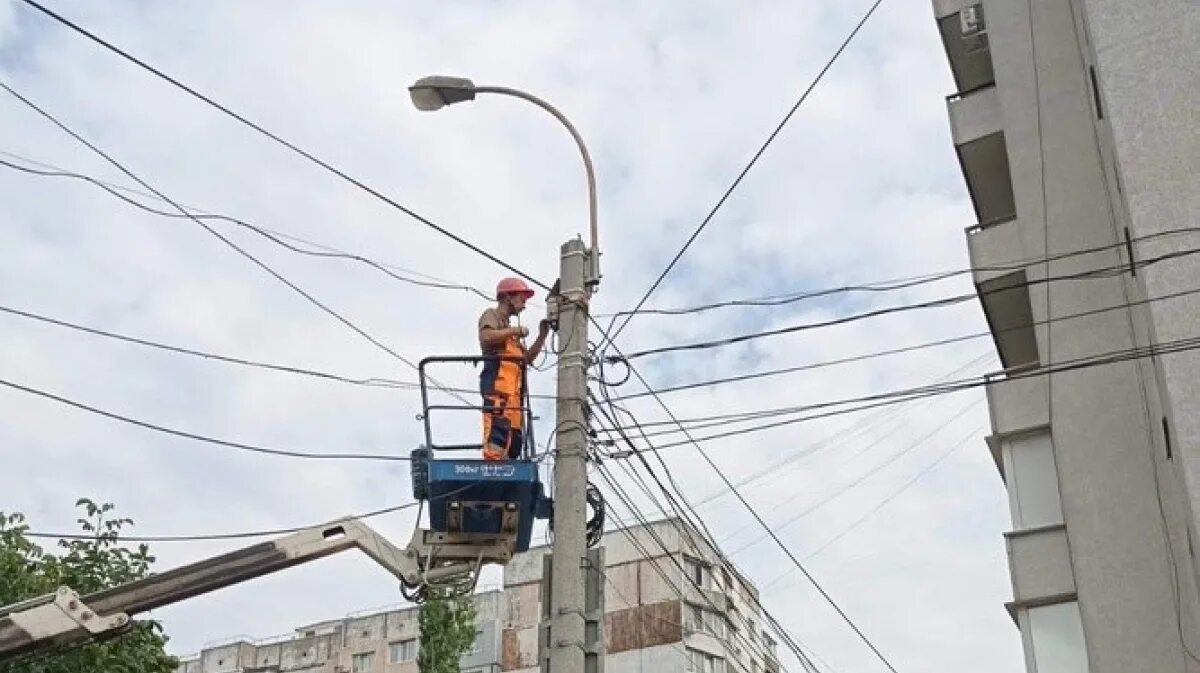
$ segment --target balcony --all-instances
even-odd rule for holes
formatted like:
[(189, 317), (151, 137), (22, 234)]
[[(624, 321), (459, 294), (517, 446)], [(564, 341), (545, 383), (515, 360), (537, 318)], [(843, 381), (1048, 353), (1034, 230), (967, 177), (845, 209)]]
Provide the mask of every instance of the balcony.
[(1036, 528), (1004, 533), (1010, 567), (1015, 607), (1022, 607), (1045, 604), (1070, 599), (1076, 592), (1065, 527), (1060, 523)]
[(1000, 99), (994, 84), (989, 84), (984, 87), (947, 96), (946, 101), (953, 142), (958, 146), (974, 141), (1001, 131), (1003, 127)]
[(1040, 362), (1027, 274), (1022, 270), (1005, 274), (977, 284), (977, 292), (1002, 364), (1007, 372), (1012, 373), (1014, 369), (1034, 365)]
[(975, 283), (980, 286), (1011, 272), (1014, 265), (1020, 264), (1024, 256), (1019, 221), (1015, 218), (993, 223), (986, 226), (978, 224), (968, 227), (965, 231), (968, 250)]
[(982, 6), (977, 0), (934, 0), (934, 9), (943, 43), (958, 91), (969, 91), (994, 82), (992, 62), (985, 19)]
[(1005, 378), (1001, 376), (990, 380), (985, 388), (994, 435), (998, 437), (1049, 425), (1049, 413), (1045, 377)]
[[(1017, 215), (1004, 131), (998, 130), (955, 145), (960, 165), (980, 226), (985, 227), (1012, 220)], [(971, 123), (971, 131), (978, 132), (984, 125), (986, 114), (982, 114), (977, 120)]]

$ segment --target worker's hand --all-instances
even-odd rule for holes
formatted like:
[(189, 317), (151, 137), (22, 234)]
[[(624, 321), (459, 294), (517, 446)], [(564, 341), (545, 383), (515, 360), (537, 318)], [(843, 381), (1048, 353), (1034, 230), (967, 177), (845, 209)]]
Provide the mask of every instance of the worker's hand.
[(524, 326), (518, 326), (513, 329), (517, 329), (517, 334), (520, 338), (524, 338), (528, 336), (529, 332), (528, 328)]
[(548, 333), (551, 328), (551, 324), (549, 320), (541, 319), (538, 326), (539, 337), (545, 337)]

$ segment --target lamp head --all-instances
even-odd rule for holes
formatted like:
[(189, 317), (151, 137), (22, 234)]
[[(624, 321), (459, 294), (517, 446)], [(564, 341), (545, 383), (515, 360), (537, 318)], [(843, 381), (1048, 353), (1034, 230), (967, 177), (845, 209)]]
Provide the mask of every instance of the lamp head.
[(435, 111), (447, 105), (475, 99), (475, 86), (471, 80), (464, 78), (435, 75), (421, 78), (408, 88), (414, 105), (418, 110), (427, 111)]

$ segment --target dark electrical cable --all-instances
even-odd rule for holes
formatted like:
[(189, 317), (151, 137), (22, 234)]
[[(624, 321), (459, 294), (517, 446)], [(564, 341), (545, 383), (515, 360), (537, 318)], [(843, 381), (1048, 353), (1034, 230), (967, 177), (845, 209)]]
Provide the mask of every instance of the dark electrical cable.
[[(299, 532), (317, 527), (323, 524), (312, 524), (308, 525), (255, 531), (224, 533), (180, 535), (118, 535), (111, 538), (112, 542), (154, 542), (158, 543), (175, 542), (195, 542), (229, 540), (283, 535)], [(98, 540), (97, 535), (24, 531), (22, 534), (28, 537), (47, 539), (76, 540)], [(409, 509), (418, 506), (419, 502), (411, 502), (353, 515), (344, 518), (362, 520)]]
[(354, 460), (409, 461), (409, 456), (375, 454), (333, 453), (316, 453), (273, 448), (222, 439), (168, 427), (109, 411), (48, 392), (6, 380), (0, 378), (0, 385), (5, 387), (49, 400), (113, 420), (178, 437), (244, 451), (284, 457), (325, 460)]
[[(1050, 319), (1043, 319), (989, 331), (984, 331), (892, 349), (801, 365), (678, 385), (656, 390), (660, 394), (799, 372), (932, 348), (983, 338), (997, 336), (1042, 325), (1077, 319), (1173, 299), (1200, 293), (1200, 287), (1144, 299), (1060, 316)], [(614, 402), (650, 396), (649, 391), (611, 397)]]
[[(835, 413), (848, 413), (940, 395), (950, 394), (993, 384), (1072, 371), (1200, 349), (1200, 336), (1167, 342), (1151, 347), (1143, 347), (1085, 357), (1011, 373), (1004, 379), (994, 379), (987, 377), (892, 391), (871, 395), (794, 407), (785, 410), (775, 410), (778, 416), (798, 414), (808, 410), (872, 400), (873, 404), (839, 411)], [(812, 417), (801, 417), (695, 438), (663, 444), (638, 451), (660, 451), (664, 449), (748, 434), (809, 421)], [(625, 458), (630, 454), (611, 454), (610, 458)], [(675, 434), (676, 431), (666, 431), (661, 434)], [(688, 435), (688, 430), (685, 426), (681, 431)]]
[(612, 362), (674, 352), (712, 349), (759, 339), (823, 328), (891, 314), (955, 305), (986, 296), (1010, 291), (1021, 288), (1061, 281), (1086, 280), (1109, 277), (1127, 272), (1131, 268), (1140, 268), (1200, 253), (1200, 248), (1172, 252), (1138, 261), (1131, 265), (1120, 264), (1054, 277), (1035, 279), (987, 290), (927, 301), (888, 307), (828, 320), (748, 333), (725, 338), (677, 345), (671, 345), (642, 350), (620, 356), (610, 356), (605, 359)]
[[(24, 535), (35, 538), (71, 540), (109, 540), (113, 542), (194, 542), (239, 539), (282, 535), (295, 533), (325, 526), (329, 521), (312, 524), (266, 530), (223, 533), (148, 536), (144, 535), (127, 535), (60, 533), (22, 531)], [(351, 520), (364, 520), (387, 514), (422, 506), (423, 501), (414, 501), (342, 517), (334, 521)], [(464, 491), (481, 482), (474, 481), (447, 492), (444, 498)]]
[[(847, 484), (845, 484), (776, 525), (774, 530), (780, 532), (864, 482), (884, 469), (923, 445), (927, 441), (949, 427), (955, 422), (977, 407), (984, 399), (980, 397), (961, 408), (949, 418), (929, 430), (918, 438), (906, 443), (903, 447)], [(767, 536), (759, 536), (728, 553), (732, 556), (736, 555), (756, 545)]]
[[(886, 293), (938, 282), (959, 276), (980, 273), (995, 273), (1023, 270), (1043, 265), (1048, 261), (1055, 261), (1113, 251), (1122, 251), (1130, 243), (1144, 243), (1161, 238), (1200, 233), (1200, 227), (1184, 227), (1154, 232), (1114, 243), (1019, 260), (1004, 264), (984, 265), (915, 276), (779, 294), (755, 298), (727, 300), (687, 307), (648, 309), (637, 310), (638, 315), (662, 315), (673, 316), (686, 315), (733, 307), (775, 307), (813, 299), (854, 292)], [(597, 314), (595, 318), (617, 318), (634, 313), (630, 311), (621, 311), (611, 314)]]
[[(654, 529), (654, 524), (648, 521), (632, 501), (627, 491), (621, 487), (603, 465), (598, 465), (597, 470), (609, 487), (651, 539), (663, 552), (662, 556), (670, 560), (683, 578), (696, 590), (695, 595), (715, 609), (720, 609), (687, 571), (676, 556)], [(613, 516), (621, 527), (619, 531), (627, 538), (630, 543), (651, 565), (680, 599), (686, 601), (683, 591), (683, 583), (677, 584), (664, 571), (658, 557), (650, 553), (641, 541), (629, 531), (629, 526), (614, 513)], [(681, 529), (677, 521), (668, 519), (667, 522), (681, 532), (681, 540), (690, 542), (694, 532)], [(788, 635), (780, 634), (786, 643), (803, 662), (803, 654), (793, 648), (794, 642)], [(758, 652), (766, 651), (757, 643), (751, 643), (750, 650)], [(755, 600), (756, 606), (766, 615), (770, 615), (763, 606)], [(740, 633), (736, 637), (744, 644), (748, 643)]]
[[(309, 302), (340, 322), (383, 351), (415, 370), (419, 370), (416, 364), (374, 337), (357, 325), (310, 294), (200, 219), (193, 215), (186, 209), (139, 177), (98, 147), (1, 80), (0, 87), (58, 128), (95, 153), (140, 185), (173, 206), (182, 214), (197, 224), (210, 234), (288, 287)], [(457, 393), (449, 392), (451, 396), (469, 404), (467, 400)], [(443, 388), (442, 384), (429, 377), (436, 387)]]
[[(898, 673), (887, 658), (800, 561), (769, 526), (758, 512), (699, 444), (682, 425), (681, 429), (710, 467), (717, 474), (724, 484), (737, 498), (763, 529), (767, 532), (796, 568), (801, 572), (827, 603), (886, 667), (894, 673)], [(636, 368), (630, 365), (630, 369), (634, 376), (649, 390), (654, 390)], [(656, 393), (654, 397), (674, 421), (674, 415), (662, 399)], [(615, 347), (615, 343), (610, 340), (610, 345)]]
[[(379, 377), (355, 378), (299, 367), (252, 360), (208, 352), (122, 334), (0, 305), (0, 312), (97, 336), (185, 355), (249, 367), (300, 375), (314, 378), (334, 381), (359, 386), (406, 390), (419, 390), (419, 383)], [(476, 394), (478, 390), (443, 386), (442, 391), (470, 394)], [(558, 399), (552, 395), (530, 395), (536, 399)]]
[(196, 219), (222, 221), (239, 226), (255, 233), (273, 243), (295, 253), (319, 258), (340, 259), (361, 263), (384, 274), (390, 278), (404, 283), (432, 289), (460, 290), (470, 292), (488, 301), (492, 301), (493, 297), (476, 288), (467, 285), (420, 280), (396, 273), (381, 263), (361, 255), (337, 251), (307, 249), (290, 243), (277, 233), (235, 217), (195, 211), (187, 208), (187, 214), (166, 211), (151, 207), (122, 193), (117, 189), (91, 176), (59, 169), (53, 170), (35, 169), (0, 159), (0, 166), (42, 177), (59, 177), (77, 179), (91, 184), (120, 200), (146, 212), (163, 217), (183, 219)]
[(21, 0), (26, 4), (62, 25), (85, 37), (100, 46), (194, 97), (289, 150), (441, 234), (545, 290), (550, 291), (548, 286), (492, 254), (419, 214), (354, 177), (227, 107), (138, 58), (33, 0)]
[[(1115, 243), (1054, 254), (1046, 257), (999, 265), (991, 265), (905, 278), (779, 295), (755, 299), (733, 300), (685, 308), (669, 309), (646, 309), (638, 312), (645, 315), (682, 315), (729, 307), (742, 306), (772, 307), (809, 299), (849, 292), (886, 292), (909, 288), (969, 273), (1015, 271), (1053, 261), (1125, 248), (1130, 244), (1138, 244), (1160, 238), (1200, 232), (1200, 227), (1186, 227), (1177, 229), (1159, 231)], [(398, 281), (427, 288), (468, 291), (490, 302), (492, 297), (480, 289), (460, 283), (425, 281), (408, 277), (392, 271), (384, 264), (358, 254), (349, 253), (306, 241), (308, 245), (323, 248), (323, 251), (309, 250), (282, 240), (287, 236), (234, 217), (190, 210), (195, 218), (224, 221), (243, 227), (284, 248), (299, 254), (360, 262)], [(66, 177), (88, 182), (117, 198), (144, 211), (164, 217), (187, 219), (188, 215), (155, 209), (120, 193), (119, 188), (91, 176), (71, 171), (6, 152), (2, 153), (42, 168), (31, 168), (0, 159), (0, 165), (33, 175), (45, 177)], [(619, 312), (615, 314), (599, 314), (594, 317), (618, 317), (631, 312)], [(1005, 290), (1021, 286), (1017, 284), (1001, 288)]]
[[(672, 478), (671, 482), (679, 496), (687, 507), (694, 520), (682, 511), (675, 496), (671, 493), (657, 476), (653, 469), (638, 452), (628, 436), (618, 430), (627, 445), (631, 447), (633, 454), (638, 455), (643, 465), (655, 481), (659, 488), (671, 503), (676, 513), (696, 531), (700, 531), (710, 548), (722, 559), (722, 563), (733, 573), (739, 577), (744, 576), (732, 563), (730, 559), (721, 551), (712, 534), (707, 528), (695, 509), (685, 498)], [(796, 652), (798, 657), (803, 661), (803, 657), (795, 640), (755, 597), (754, 601), (759, 608), (770, 620), (779, 636)], [(644, 483), (637, 479), (651, 500), (656, 501)], [(611, 417), (603, 410), (603, 406), (597, 405), (598, 409), (605, 415), (609, 422), (615, 424)], [(659, 456), (660, 462), (669, 477), (670, 471)], [(685, 540), (692, 534), (681, 530)], [(656, 503), (661, 510), (665, 511), (660, 503)], [(615, 412), (619, 409), (611, 404)], [(604, 328), (597, 327), (602, 333)], [(631, 366), (630, 372), (636, 373)], [(628, 409), (623, 412), (629, 414)]]
[[(755, 518), (761, 527), (770, 532), (777, 544), (827, 602), (877, 657), (895, 673), (888, 660), (815, 579), (786, 546), (774, 534), (754, 509), (707, 453), (691, 436), (687, 429), (680, 424), (680, 429), (712, 469), (738, 498), (743, 505)], [(674, 413), (643, 376), (631, 363), (627, 363), (630, 371), (652, 395), (661, 408), (675, 421)], [(724, 563), (736, 573), (736, 568), (726, 555), (721, 552), (718, 544), (705, 526), (707, 540), (722, 558)], [(590, 320), (604, 336), (610, 347), (616, 350), (620, 359), (624, 359), (624, 355), (617, 347), (615, 342), (594, 319)], [(622, 432), (623, 437), (630, 446), (633, 454), (646, 464), (643, 456)], [(780, 625), (780, 637), (791, 638)], [(694, 515), (696, 510), (688, 504), (689, 508)], [(654, 449), (655, 455), (659, 451)], [(704, 525), (701, 519), (700, 526)]]
[[(758, 409), (724, 414), (704, 416), (700, 419), (686, 419), (679, 422), (688, 423), (707, 423), (711, 421), (728, 420), (732, 421), (757, 419), (758, 417), (797, 413), (801, 410), (807, 411), (819, 408), (812, 405), (805, 405), (805, 407), (791, 407), (768, 409)], [(1135, 302), (1124, 302), (1116, 306), (1106, 307), (1055, 318), (1053, 322), (1090, 316), (1100, 313), (1122, 310), (1138, 305), (1152, 304), (1152, 302), (1169, 300), (1200, 293), (1200, 289), (1192, 289)], [(670, 425), (677, 425), (672, 421), (650, 421), (641, 423), (641, 427), (648, 427)], [(1027, 329), (1034, 325), (1024, 325), (1014, 329)], [(851, 399), (857, 402), (867, 400), (863, 397)], [(840, 405), (840, 403), (827, 404), (822, 402), (822, 408), (831, 405)], [(651, 433), (652, 437), (660, 433)]]
[(180, 354), (245, 366), (301, 375), (355, 385), (364, 386), (406, 389), (418, 389), (420, 384), (384, 378), (351, 378), (331, 373), (296, 367), (246, 359), (207, 352), (112, 332), (6, 306), (0, 305), (0, 312), (93, 335)]
[(637, 303), (633, 311), (611, 335), (606, 335), (606, 340), (609, 344), (616, 339), (679, 261), (693, 243), (710, 222), (772, 143), (784, 128), (880, 5), (883, 0), (875, 0), (809, 84), (786, 114), (694, 231)]
[[(741, 488), (764, 479), (771, 480), (787, 473), (780, 471), (790, 463), (797, 463), (867, 432), (877, 430), (898, 415), (902, 409), (898, 406), (892, 406), (888, 410), (879, 412), (869, 417), (837, 431), (809, 446), (804, 447), (739, 479), (736, 485)], [(991, 352), (987, 352), (948, 372), (938, 379), (939, 381), (950, 380), (957, 375), (974, 367), (985, 359), (993, 356)], [(722, 489), (703, 498), (695, 504), (699, 508), (714, 502), (728, 494), (726, 490)], [(884, 432), (849, 458), (852, 459), (889, 438), (889, 433)], [(891, 431), (894, 432), (908, 423), (905, 421)], [(930, 404), (932, 400), (927, 400), (922, 404)]]

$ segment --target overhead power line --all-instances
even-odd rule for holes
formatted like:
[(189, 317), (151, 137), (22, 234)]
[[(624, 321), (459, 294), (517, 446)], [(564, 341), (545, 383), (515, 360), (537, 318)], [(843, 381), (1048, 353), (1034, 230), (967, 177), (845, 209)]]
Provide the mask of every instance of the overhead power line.
[[(956, 421), (963, 417), (984, 401), (981, 396), (961, 408), (949, 418), (910, 442), (850, 482), (839, 487), (774, 527), (775, 532), (781, 532), (844, 494), (857, 487), (887, 467), (919, 448), (932, 438), (948, 428)], [(730, 552), (731, 555), (736, 555), (753, 547), (766, 538), (763, 534)]]
[[(743, 307), (775, 307), (815, 299), (850, 293), (887, 293), (935, 283), (964, 275), (979, 273), (999, 273), (1029, 269), (1050, 262), (1113, 251), (1122, 252), (1130, 242), (1136, 244), (1163, 238), (1200, 233), (1200, 227), (1183, 227), (1153, 232), (1114, 243), (1067, 251), (1045, 256), (1030, 257), (1001, 264), (983, 265), (901, 278), (871, 281), (865, 281), (861, 283), (750, 298), (732, 299), (687, 307), (644, 309), (635, 312), (640, 315), (657, 315), (674, 316), (694, 314), (726, 308)], [(596, 318), (617, 318), (633, 314), (633, 311), (621, 311), (611, 314), (595, 314)]]
[[(341, 314), (328, 306), (221, 233), (155, 188), (97, 146), (1, 80), (0, 87), (45, 119), (115, 167), (128, 177), (172, 205), (175, 209), (233, 250), (251, 262), (312, 304), (340, 322), (378, 348), (418, 372), (420, 367), (370, 334)], [(454, 397), (465, 403), (470, 403), (458, 393), (448, 392)], [(430, 381), (439, 389), (445, 389), (441, 383), (430, 377)]]
[(53, 401), (66, 406), (145, 429), (178, 437), (238, 450), (275, 456), (305, 459), (333, 460), (409, 461), (408, 456), (352, 453), (319, 453), (273, 448), (223, 439), (169, 427), (106, 410), (52, 393), (0, 378), (0, 385), (21, 392)]
[(547, 291), (550, 287), (505, 261), (410, 209), (397, 201), (295, 144), (270, 131), (221, 103), (160, 70), (51, 10), (34, 0), (21, 0), (27, 5), (100, 46), (219, 111), (368, 194), (448, 238)]
[[(681, 430), (717, 475), (728, 490), (733, 493), (761, 527), (773, 538), (777, 545), (814, 588), (856, 635), (892, 673), (899, 673), (888, 659), (811, 573), (770, 528), (758, 512), (699, 444), (691, 437), (686, 428), (680, 426)], [(641, 375), (631, 364), (630, 370), (648, 390), (653, 390)], [(658, 395), (653, 396), (674, 421), (675, 416)], [(713, 547), (719, 549), (714, 540)]]
[(125, 335), (6, 306), (0, 305), (0, 312), (97, 336), (175, 353), (250, 367), (300, 375), (355, 385), (404, 389), (419, 389), (419, 384), (385, 378), (351, 378), (336, 374), (299, 367), (246, 359), (197, 350), (146, 339)]
[[(811, 370), (944, 346), (984, 338), (997, 336), (1038, 326), (1083, 318), (1105, 313), (1182, 297), (1200, 293), (1200, 287), (1127, 303), (1123, 301), (1118, 304), (1059, 316), (1054, 318), (1037, 320), (991, 331), (983, 331), (892, 349), (883, 350), (801, 365), (755, 372), (739, 375), (689, 383), (658, 389), (659, 394), (674, 392), (729, 383), (777, 376)], [(609, 398), (615, 402), (650, 396), (649, 391), (616, 396)]]
[[(823, 414), (819, 417), (848, 413), (940, 395), (950, 394), (998, 383), (1056, 374), (1129, 361), (1200, 349), (1200, 336), (1162, 343), (1155, 346), (1135, 348), (1069, 360), (1010, 373), (1004, 379), (974, 378), (945, 383), (891, 391), (870, 395), (765, 411), (761, 417), (794, 415), (817, 409), (848, 405), (860, 402), (871, 403)], [(642, 451), (659, 451), (663, 449), (749, 434), (808, 421), (815, 417), (805, 416), (771, 423), (693, 438), (684, 425), (680, 431), (689, 439), (659, 445)], [(676, 430), (648, 434), (652, 437), (661, 434), (675, 434)], [(625, 458), (633, 452), (622, 454), (610, 454), (610, 457)], [(726, 424), (734, 424), (739, 421), (731, 421)]]
[(1035, 279), (982, 291), (926, 301), (883, 308), (833, 319), (753, 332), (720, 339), (646, 349), (621, 356), (607, 356), (606, 361), (615, 362), (674, 352), (712, 349), (759, 339), (829, 327), (897, 313), (951, 306), (987, 296), (1025, 287), (1064, 281), (1086, 280), (1109, 277), (1156, 264), (1200, 253), (1200, 248), (1193, 248), (1164, 254), (1127, 264), (1118, 264), (1060, 276)]
[[(968, 441), (983, 432), (984, 428), (975, 428), (953, 444), (936, 458), (893, 492), (878, 503), (873, 508), (837, 533), (820, 546), (805, 556), (807, 560), (811, 560), (836, 543), (869, 519), (897, 497), (906, 491), (922, 478), (930, 473), (952, 454), (956, 451), (967, 445)], [(773, 585), (774, 580), (763, 588), (764, 589)]]
[[(303, 531), (325, 525), (329, 520), (321, 522), (297, 526), (263, 530), (221, 533), (182, 534), (166, 535), (129, 535), (106, 533), (95, 534), (59, 533), (26, 530), (21, 533), (28, 537), (47, 539), (76, 540), (94, 540), (107, 539), (116, 542), (199, 542), (251, 538), (284, 535)], [(422, 504), (418, 500), (342, 517), (340, 520), (364, 520), (395, 512), (416, 508)], [(473, 481), (448, 492), (445, 497), (460, 493), (481, 482)]]
[[(784, 468), (791, 464), (797, 466), (809, 458), (850, 441), (869, 432), (880, 430), (878, 437), (860, 449), (851, 459), (881, 443), (909, 422), (903, 419), (900, 424), (887, 431), (880, 431), (883, 426), (901, 413), (901, 407), (897, 405), (877, 412), (867, 418), (843, 428), (838, 429), (822, 439), (808, 445), (798, 447), (780, 459), (772, 462), (738, 480), (736, 485), (740, 488), (762, 481), (771, 481), (787, 474)], [(992, 355), (989, 351), (950, 371), (937, 380), (941, 381), (950, 380), (955, 376), (974, 367)], [(715, 503), (729, 494), (725, 489), (718, 489), (695, 503), (698, 509)], [(925, 400), (922, 405), (932, 404), (932, 400)]]
[[(800, 562), (790, 550), (772, 533), (776, 542), (793, 564), (803, 573), (810, 583), (839, 616), (887, 667), (896, 673), (890, 662), (832, 597)], [(726, 486), (752, 515), (760, 526), (771, 531), (761, 517), (708, 454), (697, 442), (692, 441), (693, 445)], [(727, 555), (722, 552), (714, 537), (704, 528), (707, 541), (733, 572), (741, 575)], [(632, 363), (627, 363), (631, 374), (635, 376), (647, 390), (653, 392), (653, 389)], [(635, 445), (626, 436), (622, 434), (633, 455), (637, 455), (644, 465), (648, 465)], [(655, 399), (663, 410), (674, 420), (674, 415), (660, 396), (654, 394)], [(685, 496), (680, 491), (679, 496), (691, 512), (699, 518)], [(620, 353), (613, 339), (607, 338), (609, 345)], [(681, 431), (691, 439), (687, 429), (680, 425)], [(781, 636), (787, 637), (780, 624)], [(670, 494), (663, 487), (664, 494), (671, 498)], [(603, 328), (597, 325), (598, 329), (604, 334)], [(701, 519), (700, 526), (705, 526)]]
[[(690, 540), (697, 532), (713, 552), (720, 558), (723, 565), (731, 573), (741, 579), (744, 575), (721, 550), (714, 537), (696, 511), (683, 494), (674, 480), (670, 478), (670, 471), (657, 452), (656, 454), (675, 490), (674, 494), (659, 478), (652, 467), (644, 458), (639, 456), (643, 465), (660, 490), (670, 503), (679, 518), (687, 522), (691, 529), (685, 531), (675, 519), (670, 519), (679, 532), (682, 540)], [(798, 641), (770, 613), (756, 595), (751, 600), (768, 620), (783, 642), (797, 654), (798, 659), (804, 661)], [(666, 512), (666, 508), (656, 499), (643, 480), (634, 472), (622, 465), (661, 511)], [(605, 409), (605, 405), (598, 403), (589, 392), (595, 405), (593, 409), (600, 412), (610, 424), (617, 425)], [(632, 512), (646, 525), (645, 517), (637, 509), (627, 497), (625, 502)], [(622, 438), (629, 446), (634, 447), (629, 437), (620, 432)], [(597, 469), (604, 475), (604, 466), (597, 461)], [(615, 488), (620, 488), (611, 478), (606, 477)], [(681, 500), (687, 511), (679, 506)], [(609, 404), (615, 411), (616, 406)], [(678, 561), (673, 559), (677, 565)]]
[[(675, 566), (676, 576), (681, 577), (695, 590), (694, 595), (716, 610), (721, 610), (708, 595), (704, 589), (687, 571), (663, 539), (654, 529), (654, 523), (650, 522), (633, 502), (627, 491), (617, 481), (603, 464), (597, 464), (596, 469), (611, 491), (622, 503), (651, 539), (663, 552), (660, 556), (652, 555), (644, 544), (629, 532), (630, 528), (615, 511), (613, 517), (621, 527), (619, 531), (660, 576), (666, 583), (669, 589), (685, 602), (689, 600), (683, 593), (683, 583), (675, 580), (663, 570), (660, 560), (665, 558)], [(779, 635), (784, 643), (803, 664), (805, 656), (798, 642), (783, 630)], [(694, 544), (691, 539), (699, 530), (685, 530), (676, 520), (667, 519), (680, 533), (680, 542)], [(765, 653), (762, 645), (756, 642), (747, 642), (746, 637), (739, 632), (734, 637), (752, 652)], [(766, 608), (754, 599), (755, 606), (769, 619), (773, 620)], [(735, 573), (740, 578), (742, 574)]]
[[(845, 38), (771, 133), (715, 204), (638, 302), (619, 327), (605, 339), (610, 343), (616, 339), (679, 261), (721, 208), (803, 104), (880, 5), (883, 0), (875, 0)], [(601, 347), (607, 348), (602, 342)]]
[[(420, 389), (419, 383), (382, 377), (357, 378), (296, 366), (279, 364), (231, 356), (179, 346), (105, 330), (6, 306), (0, 304), (0, 312), (96, 336), (161, 350), (168, 352), (214, 361), (338, 382), (351, 385), (415, 391)], [(476, 394), (478, 390), (443, 386), (442, 391), (469, 394)], [(557, 399), (554, 395), (531, 395), (535, 399)]]
[[(147, 205), (121, 192), (129, 191), (87, 175), (53, 167), (45, 168), (33, 168), (0, 159), (0, 166), (37, 176), (46, 177), (71, 178), (89, 183), (118, 199), (151, 214), (170, 218), (211, 220), (229, 222), (253, 232), (273, 243), (295, 253), (320, 258), (339, 259), (361, 263), (393, 279), (408, 284), (433, 289), (458, 290), (470, 292), (490, 302), (493, 297), (472, 286), (431, 279), (425, 280), (410, 277), (397, 272), (388, 265), (358, 254), (350, 253), (300, 239), (256, 225), (235, 217), (201, 211), (185, 207), (187, 214), (160, 210)], [(284, 239), (298, 240), (317, 250), (301, 247)], [(15, 156), (10, 153), (0, 151), (4, 155)], [(31, 159), (20, 158), (34, 164)], [(406, 271), (416, 276), (416, 272)]]
[[(157, 543), (180, 542), (201, 542), (252, 538), (276, 536), (294, 533), (310, 529), (321, 524), (306, 525), (264, 530), (222, 533), (159, 535), (129, 535), (119, 534), (110, 538), (115, 542), (153, 542)], [(21, 533), (27, 537), (46, 539), (75, 540), (90, 540), (105, 539), (100, 534), (59, 533), (27, 530)], [(344, 518), (363, 520), (416, 507), (421, 503), (412, 502), (353, 515)]]
[[(684, 419), (678, 422), (695, 429), (710, 427), (774, 416), (812, 410), (832, 406), (840, 406), (840, 403), (831, 403), (821, 402), (819, 407), (815, 405), (782, 407), (716, 414), (698, 418)], [(1093, 310), (1068, 316), (1060, 316), (1057, 320), (1073, 319), (1119, 309), (1126, 309), (1136, 304), (1123, 302), (1118, 306)], [(1144, 304), (1200, 293), (1200, 288), (1170, 294), (1137, 302), (1137, 304)], [(640, 423), (640, 428), (648, 427), (676, 425), (675, 419), (669, 421), (653, 421)], [(675, 431), (652, 432), (649, 436), (657, 436), (663, 434), (671, 434)], [(866, 401), (877, 398), (858, 397), (850, 399), (854, 401)], [(1026, 328), (1033, 326), (1027, 324)]]

